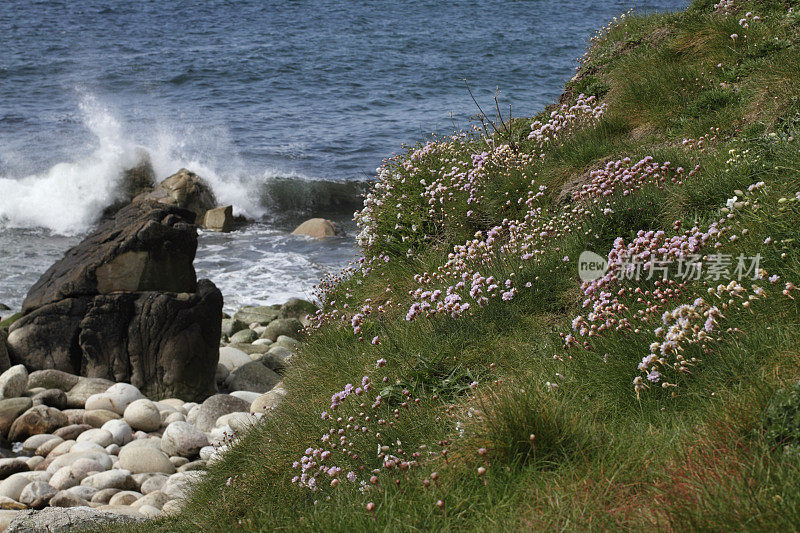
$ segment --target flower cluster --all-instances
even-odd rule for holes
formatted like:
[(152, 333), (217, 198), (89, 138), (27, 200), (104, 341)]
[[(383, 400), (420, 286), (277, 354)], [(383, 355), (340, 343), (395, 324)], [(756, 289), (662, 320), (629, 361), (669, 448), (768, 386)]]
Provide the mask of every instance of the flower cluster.
[[(574, 104), (570, 106), (564, 104), (557, 110), (551, 112), (549, 119), (545, 124), (537, 120), (531, 124), (531, 132), (528, 136), (529, 140), (535, 141), (540, 149), (558, 137), (564, 137), (568, 132), (583, 128), (589, 125), (596, 124), (605, 113), (607, 105), (598, 103), (595, 96), (587, 96), (580, 94)], [(544, 156), (543, 152), (540, 157)]]

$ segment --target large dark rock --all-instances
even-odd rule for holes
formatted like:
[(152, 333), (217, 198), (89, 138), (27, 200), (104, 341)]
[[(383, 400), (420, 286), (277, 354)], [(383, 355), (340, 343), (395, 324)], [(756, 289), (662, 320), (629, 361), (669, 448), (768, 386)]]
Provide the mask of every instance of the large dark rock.
[[(63, 258), (50, 267), (31, 289), (23, 303), (23, 318), (45, 305), (72, 298), (125, 291), (149, 291), (194, 292), (196, 285), (196, 275), (192, 265), (197, 245), (197, 237), (192, 213), (180, 208), (149, 201), (143, 201), (131, 204), (119, 211), (115, 217), (104, 222), (83, 241), (68, 251)], [(16, 322), (11, 329), (19, 327)]]
[(11, 365), (7, 346), (6, 341), (6, 333), (2, 330), (0, 330), (0, 373), (5, 372), (5, 370), (9, 369)]
[(197, 244), (194, 214), (180, 208), (143, 200), (122, 209), (113, 220), (107, 221), (48, 270), (30, 291), (23, 306), (24, 314), (9, 330), (8, 344), (12, 361), (24, 364), (29, 370), (52, 369), (87, 377), (130, 382), (152, 398), (177, 397), (186, 400), (201, 400), (216, 392), (215, 375), (218, 360), (222, 299), (220, 291), (208, 280), (197, 281), (192, 264)]

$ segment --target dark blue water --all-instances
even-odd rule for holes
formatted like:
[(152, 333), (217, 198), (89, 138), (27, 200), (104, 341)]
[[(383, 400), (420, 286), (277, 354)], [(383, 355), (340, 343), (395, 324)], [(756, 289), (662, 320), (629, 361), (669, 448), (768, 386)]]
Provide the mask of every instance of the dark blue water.
[[(558, 97), (593, 31), (627, 9), (663, 10), (684, 8), (686, 0), (487, 1), (409, 2), (241, 1), (37, 2), (4, 0), (0, 7), (0, 217), (6, 229), (0, 232), (0, 301), (18, 302), (31, 282), (65, 246), (90, 227), (103, 207), (115, 200), (119, 171), (135, 162), (137, 146), (147, 150), (160, 178), (185, 166), (207, 178), (221, 201), (264, 224), (225, 244), (241, 262), (243, 271), (266, 259), (264, 243), (282, 239), (285, 246), (269, 249), (278, 270), (297, 264), (315, 276), (352, 253), (352, 241), (342, 242), (341, 254), (321, 253), (316, 259), (306, 243), (292, 244), (275, 224), (288, 208), (303, 216), (324, 209), (334, 193), (337, 205), (351, 192), (310, 186), (302, 180), (365, 180), (385, 156), (433, 132), (464, 126), (476, 110), (463, 84), (466, 77), (478, 99), (489, 107), (496, 88), (515, 116), (531, 115)], [(282, 283), (281, 276), (255, 277), (233, 280), (226, 290), (246, 300), (246, 283), (260, 284), (266, 294), (298, 292), (309, 280)], [(14, 260), (38, 238), (49, 239), (25, 262)], [(215, 264), (199, 264), (203, 273), (215, 279)], [(278, 260), (291, 250), (300, 250), (289, 261)]]

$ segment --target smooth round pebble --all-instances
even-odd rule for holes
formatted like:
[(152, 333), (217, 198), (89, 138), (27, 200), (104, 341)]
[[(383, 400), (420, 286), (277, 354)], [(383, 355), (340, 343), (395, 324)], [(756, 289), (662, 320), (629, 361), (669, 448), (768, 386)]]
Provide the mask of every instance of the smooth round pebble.
[(154, 431), (160, 428), (161, 424), (161, 417), (159, 409), (154, 402), (148, 399), (141, 399), (133, 401), (125, 410), (123, 418), (133, 429), (148, 432)]

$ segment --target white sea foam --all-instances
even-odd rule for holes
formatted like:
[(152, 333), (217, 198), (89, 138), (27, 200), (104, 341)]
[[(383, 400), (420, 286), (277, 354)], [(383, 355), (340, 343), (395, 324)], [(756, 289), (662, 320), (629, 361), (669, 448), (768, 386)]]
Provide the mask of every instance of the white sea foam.
[(56, 164), (43, 173), (0, 179), (0, 220), (8, 228), (43, 227), (59, 234), (70, 235), (87, 231), (104, 209), (118, 199), (121, 172), (137, 164), (137, 152), (143, 148), (149, 155), (159, 181), (184, 167), (194, 171), (208, 182), (220, 203), (233, 205), (235, 212), (252, 217), (263, 215), (263, 209), (259, 204), (258, 184), (249, 179), (226, 133), (218, 128), (200, 130), (192, 126), (157, 124), (147, 131), (139, 131), (136, 126), (120, 120), (112, 107), (89, 95), (83, 97), (80, 106), (82, 122), (93, 137), (88, 156)]

